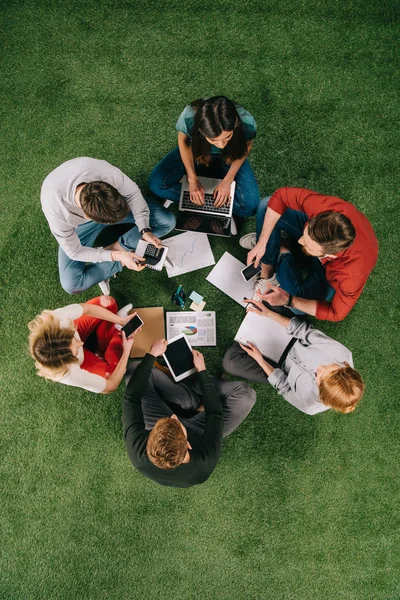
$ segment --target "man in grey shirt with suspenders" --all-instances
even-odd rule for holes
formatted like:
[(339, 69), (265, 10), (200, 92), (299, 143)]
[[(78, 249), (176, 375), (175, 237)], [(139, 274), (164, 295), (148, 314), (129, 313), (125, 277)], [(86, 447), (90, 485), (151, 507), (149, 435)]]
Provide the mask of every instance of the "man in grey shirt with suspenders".
[[(109, 294), (109, 278), (125, 266), (132, 270), (139, 271), (145, 268), (139, 263), (143, 260), (133, 253), (140, 238), (158, 247), (162, 246), (159, 238), (171, 231), (175, 225), (175, 218), (172, 212), (164, 208), (155, 200), (145, 200), (138, 186), (116, 167), (105, 161), (86, 157), (80, 157), (65, 162), (51, 172), (43, 182), (41, 190), (41, 205), (51, 230), (59, 245), (58, 261), (61, 284), (65, 291), (72, 294), (82, 292), (99, 282), (103, 293)], [(131, 224), (131, 229), (119, 237), (118, 241), (106, 248), (93, 248), (96, 239), (102, 230), (110, 224)]]
[(352, 353), (346, 347), (297, 317), (290, 318), (274, 312), (264, 304), (263, 300), (268, 301), (268, 295), (259, 294), (260, 300), (246, 300), (250, 304), (248, 310), (275, 321), (285, 328), (292, 338), (278, 365), (264, 357), (254, 344), (247, 342), (243, 344), (234, 343), (224, 356), (223, 363), (225, 369), (228, 373), (252, 381), (271, 384), (287, 402), (308, 415), (315, 415), (330, 408), (345, 414), (354, 411), (363, 394), (364, 384), (360, 375), (353, 367)]

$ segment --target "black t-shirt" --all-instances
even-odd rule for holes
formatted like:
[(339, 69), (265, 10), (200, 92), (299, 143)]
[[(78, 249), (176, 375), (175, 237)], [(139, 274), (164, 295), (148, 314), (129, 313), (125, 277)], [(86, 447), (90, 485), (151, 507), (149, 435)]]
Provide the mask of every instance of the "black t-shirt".
[(147, 456), (146, 448), (149, 432), (145, 428), (141, 403), (142, 396), (147, 386), (155, 358), (153, 355), (147, 354), (130, 379), (123, 401), (123, 426), (125, 441), (129, 457), (133, 465), (143, 474), (161, 485), (184, 488), (202, 483), (207, 480), (215, 468), (220, 456), (223, 430), (223, 412), (221, 402), (211, 379), (206, 371), (198, 373), (206, 419), (204, 433), (201, 435), (188, 429), (188, 440), (191, 446), (189, 463), (182, 464), (174, 469), (162, 469), (154, 465)]

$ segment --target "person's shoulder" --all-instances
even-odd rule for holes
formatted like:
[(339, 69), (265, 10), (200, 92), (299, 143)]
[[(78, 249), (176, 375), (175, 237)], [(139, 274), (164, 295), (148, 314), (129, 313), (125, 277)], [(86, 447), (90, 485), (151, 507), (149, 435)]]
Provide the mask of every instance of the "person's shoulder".
[(245, 108), (239, 104), (234, 104), (241, 120), (246, 134), (250, 134), (246, 137), (252, 136), (256, 131), (257, 127), (256, 122), (252, 114)]
[(193, 128), (194, 122), (195, 117), (197, 110), (194, 105), (190, 104), (185, 107), (180, 115), (176, 124), (176, 129), (181, 132), (187, 135), (190, 135)]

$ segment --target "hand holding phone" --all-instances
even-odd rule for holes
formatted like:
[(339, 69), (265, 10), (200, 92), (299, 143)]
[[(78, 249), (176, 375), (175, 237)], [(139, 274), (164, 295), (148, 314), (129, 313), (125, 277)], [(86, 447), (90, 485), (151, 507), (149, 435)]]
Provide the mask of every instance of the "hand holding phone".
[(247, 282), (254, 278), (261, 270), (261, 266), (255, 267), (254, 262), (249, 265), (243, 269), (241, 271), (243, 277), (246, 282)]
[(134, 334), (144, 323), (142, 319), (136, 314), (122, 329), (126, 336), (128, 338)]

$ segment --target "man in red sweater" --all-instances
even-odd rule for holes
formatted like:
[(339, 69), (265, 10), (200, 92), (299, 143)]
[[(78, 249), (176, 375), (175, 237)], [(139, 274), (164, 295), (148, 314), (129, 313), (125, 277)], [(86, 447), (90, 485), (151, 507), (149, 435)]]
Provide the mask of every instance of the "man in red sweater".
[[(246, 263), (261, 263), (261, 277), (257, 284), (259, 294), (272, 305), (284, 305), (299, 313), (307, 313), (321, 320), (340, 321), (348, 314), (360, 295), (370, 273), (376, 264), (378, 255), (378, 243), (370, 222), (354, 205), (337, 197), (320, 194), (307, 189), (283, 187), (260, 203), (257, 213), (257, 233), (244, 236), (240, 241), (241, 246), (250, 249)], [(306, 262), (296, 255), (298, 244), (302, 247)], [(302, 270), (305, 266), (309, 274), (303, 279)], [(286, 233), (285, 239), (280, 238), (282, 230)]]

